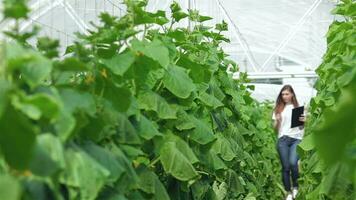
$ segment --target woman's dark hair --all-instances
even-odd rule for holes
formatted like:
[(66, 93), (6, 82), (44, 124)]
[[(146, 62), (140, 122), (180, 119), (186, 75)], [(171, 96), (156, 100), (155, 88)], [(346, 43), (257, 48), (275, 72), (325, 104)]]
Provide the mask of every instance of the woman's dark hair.
[(283, 102), (282, 93), (283, 91), (287, 90), (291, 93), (293, 94), (292, 99), (292, 105), (293, 103), (294, 107), (298, 107), (299, 105), (299, 104), (296, 97), (295, 93), (291, 85), (284, 85), (280, 91), (280, 92), (277, 98), (276, 103), (274, 110), (275, 114), (281, 113), (284, 110), (285, 104), (284, 100)]

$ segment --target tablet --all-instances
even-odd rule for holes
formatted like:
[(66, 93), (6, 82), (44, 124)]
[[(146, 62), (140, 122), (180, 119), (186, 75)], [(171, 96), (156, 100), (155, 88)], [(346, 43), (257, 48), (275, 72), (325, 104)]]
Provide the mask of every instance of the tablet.
[(304, 106), (300, 106), (302, 107), (299, 107), (292, 109), (291, 127), (292, 128), (300, 126), (304, 124), (304, 122), (299, 121), (299, 117), (301, 117), (301, 116), (304, 112)]

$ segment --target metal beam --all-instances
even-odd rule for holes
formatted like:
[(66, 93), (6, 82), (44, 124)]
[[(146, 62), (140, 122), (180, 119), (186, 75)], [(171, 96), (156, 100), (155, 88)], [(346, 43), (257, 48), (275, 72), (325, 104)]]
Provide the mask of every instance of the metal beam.
[(74, 9), (66, 0), (62, 0), (61, 4), (65, 9), (68, 14), (81, 30), (85, 35), (88, 35), (89, 33), (88, 28), (89, 30), (89, 27), (79, 16)]
[[(311, 64), (300, 60), (296, 57), (294, 56), (281, 54), (280, 52), (276, 54), (279, 56), (285, 58), (301, 65), (306, 66), (310, 66)], [(224, 50), (228, 55), (232, 55), (240, 53), (242, 54), (243, 53), (235, 50), (231, 47), (224, 47)], [(256, 47), (252, 47), (251, 51), (253, 52), (267, 54), (271, 51), (269, 51), (267, 50), (262, 48)]]
[[(37, 3), (35, 3), (30, 6), (30, 10), (40, 10), (39, 12), (32, 15), (30, 15), (30, 20), (24, 22), (20, 24), (20, 31), (22, 31), (32, 24), (32, 21), (36, 21), (37, 20), (45, 14), (53, 9), (59, 5), (61, 0), (56, 0), (55, 1), (48, 5), (48, 3), (51, 1), (49, 0), (45, 1), (41, 1), (41, 4)], [(5, 30), (7, 28), (12, 25), (14, 25), (14, 23), (15, 22), (6, 20), (6, 21), (2, 23), (1, 28), (1, 29)], [(39, 9), (43, 8), (42, 9), (42, 10)]]
[(258, 71), (257, 68), (257, 64), (254, 60), (254, 58), (249, 48), (247, 43), (243, 38), (242, 34), (241, 33), (236, 25), (230, 17), (225, 9), (222, 5), (220, 1), (221, 0), (215, 0), (220, 10), (221, 10), (229, 24), (233, 26), (233, 30), (232, 28), (233, 33), (237, 39), (246, 55), (254, 71)]
[[(247, 77), (250, 79), (262, 79), (281, 78), (317, 78), (318, 76), (314, 71), (310, 71), (308, 72), (298, 72), (294, 73), (286, 72), (255, 72), (247, 73)], [(233, 75), (233, 79), (239, 79), (239, 73), (241, 72), (235, 72)]]
[(291, 29), (287, 35), (282, 41), (272, 54), (269, 56), (262, 66), (260, 70), (263, 71), (272, 58), (280, 52), (288, 43), (294, 36), (300, 28), (305, 22), (307, 17), (309, 17), (316, 9), (322, 1), (323, 0), (316, 0), (312, 5), (300, 19), (293, 29)]

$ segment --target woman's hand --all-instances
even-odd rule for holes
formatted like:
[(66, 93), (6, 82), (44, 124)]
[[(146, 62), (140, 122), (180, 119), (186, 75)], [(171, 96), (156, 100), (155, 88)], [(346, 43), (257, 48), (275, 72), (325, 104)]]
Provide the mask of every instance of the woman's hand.
[(306, 121), (306, 118), (303, 113), (299, 118), (299, 121), (304, 122)]

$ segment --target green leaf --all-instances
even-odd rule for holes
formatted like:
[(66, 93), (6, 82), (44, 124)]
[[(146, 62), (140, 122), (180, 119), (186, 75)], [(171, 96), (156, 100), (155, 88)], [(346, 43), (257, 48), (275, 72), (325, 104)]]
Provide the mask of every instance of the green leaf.
[[(333, 110), (329, 109), (325, 110), (323, 115), (322, 122), (314, 129), (315, 133), (313, 134), (315, 143), (319, 153), (324, 160), (328, 163), (334, 163), (344, 157), (344, 152), (347, 145), (355, 139), (355, 119), (354, 114), (356, 110), (356, 105), (354, 104), (355, 94), (355, 86), (343, 91), (338, 104)], [(332, 146), (334, 148), (329, 148)]]
[(8, 81), (1, 79), (0, 80), (0, 119), (4, 111), (5, 110), (9, 100), (8, 97), (8, 93), (11, 87), (11, 85)]
[(221, 24), (216, 24), (215, 29), (219, 31), (227, 31), (228, 29), (228, 24), (223, 20)]
[(21, 74), (28, 84), (33, 88), (43, 83), (47, 79), (48, 79), (52, 69), (52, 62), (48, 59), (39, 53), (32, 50), (25, 50), (23, 47), (16, 43), (8, 43), (5, 48), (6, 50), (6, 57), (8, 60), (8, 68), (11, 70), (20, 70)]
[(162, 132), (161, 134), (158, 130), (158, 125), (153, 121), (148, 120), (144, 115), (140, 115), (139, 117), (138, 126), (138, 134), (143, 138), (147, 140), (149, 140), (156, 136), (162, 136)]
[(167, 102), (164, 98), (159, 95), (158, 94), (151, 91), (141, 91), (139, 94), (138, 98), (139, 108), (141, 109), (155, 111), (161, 119), (176, 119), (176, 110), (169, 104)]
[(144, 11), (142, 8), (136, 8), (138, 7), (134, 8), (134, 21), (135, 25), (145, 24), (149, 24), (154, 23), (159, 25), (163, 25), (169, 22), (170, 21), (166, 18), (166, 14), (165, 11), (159, 10), (155, 13), (149, 12)]
[(174, 0), (170, 6), (171, 12), (174, 13), (182, 10), (181, 9), (181, 8), (179, 4), (175, 1)]
[(24, 0), (5, 0), (3, 1), (4, 7), (4, 14), (5, 18), (21, 19), (22, 18), (27, 19), (28, 16), (27, 15), (30, 11), (26, 4), (26, 1)]
[(160, 40), (156, 39), (152, 40), (154, 41), (149, 42), (145, 40), (144, 41), (134, 40), (131, 42), (132, 46), (132, 48), (140, 54), (141, 53), (150, 58), (158, 62), (162, 67), (167, 68), (169, 63), (169, 52), (167, 48)]
[(149, 194), (150, 194), (154, 195), (154, 199), (159, 200), (170, 200), (170, 199), (165, 187), (159, 179), (157, 175), (148, 169), (143, 167), (142, 167), (138, 169), (138, 174), (140, 178), (140, 189)]
[(307, 137), (306, 135), (298, 146), (304, 151), (310, 151), (314, 149), (315, 147), (315, 145), (313, 139), (313, 135), (307, 135)]
[(200, 92), (198, 96), (198, 99), (202, 101), (205, 105), (209, 106), (215, 109), (219, 107), (223, 106), (225, 105), (214, 96), (205, 92)]
[(224, 182), (223, 182), (218, 185), (218, 182), (216, 181), (214, 181), (213, 185), (213, 189), (217, 197), (217, 199), (226, 199), (227, 191), (228, 190), (227, 187), (228, 187), (226, 183)]
[(119, 116), (117, 132), (118, 136), (118, 142), (122, 144), (140, 144), (141, 142), (141, 141), (136, 130), (133, 125), (125, 115), (120, 114)]
[(107, 169), (103, 167), (86, 153), (79, 149), (67, 149), (65, 153), (66, 164), (66, 169), (61, 174), (59, 179), (61, 183), (71, 187), (77, 187), (82, 200), (83, 199), (94, 200), (106, 182), (110, 174), (110, 173)]
[(145, 155), (143, 151), (142, 150), (131, 145), (129, 145), (121, 144), (120, 147), (128, 158), (132, 160), (133, 160), (139, 157), (139, 156), (143, 156), (141, 157), (139, 158), (144, 158), (148, 160), (148, 164), (149, 163), (149, 159), (145, 157), (144, 157)]
[(160, 151), (160, 159), (164, 168), (165, 171), (173, 176), (179, 180), (184, 181), (188, 181), (194, 179), (198, 177), (198, 174), (187, 158), (180, 150), (176, 145), (174, 142), (168, 142), (163, 145), (163, 146)]
[(75, 127), (76, 123), (76, 121), (69, 111), (65, 110), (61, 110), (59, 117), (54, 127), (62, 142), (66, 141), (71, 135), (71, 134)]
[(214, 171), (217, 170), (222, 170), (227, 169), (227, 167), (223, 161), (217, 154), (218, 153), (213, 150), (208, 151), (210, 152), (205, 153), (204, 158), (201, 158), (201, 159), (210, 169)]
[(108, 176), (108, 181), (113, 183), (114, 182), (125, 172), (125, 168), (117, 161), (114, 155), (110, 151), (90, 142), (86, 142), (82, 147), (86, 152), (98, 162), (101, 166), (106, 168), (110, 173), (109, 178)]
[(43, 116), (52, 121), (58, 117), (59, 113), (60, 106), (60, 102), (56, 99), (50, 95), (43, 93), (38, 93), (33, 95), (27, 96), (23, 96), (22, 95), (21, 100), (16, 96), (14, 96), (12, 102), (15, 107), (19, 110), (20, 110), (25, 114), (32, 119), (37, 120), (41, 117)]
[(354, 68), (353, 67), (352, 71), (347, 71), (341, 76), (337, 79), (337, 83), (339, 87), (344, 87), (349, 84), (352, 80), (356, 79), (356, 69)]
[(189, 116), (185, 111), (179, 110), (178, 114), (177, 112), (176, 128), (181, 131), (184, 130), (188, 130), (196, 127), (195, 123), (191, 120)]
[(37, 47), (46, 57), (51, 58), (58, 57), (59, 55), (58, 49), (59, 47), (59, 40), (48, 38), (50, 37), (39, 37), (37, 40)]
[(72, 57), (67, 57), (69, 58), (66, 58), (62, 61), (56, 64), (56, 65), (54, 66), (62, 71), (72, 71), (76, 72), (87, 71), (88, 69), (86, 65), (82, 62), (80, 61), (76, 58)]
[(203, 200), (205, 196), (207, 196), (206, 194), (210, 186), (210, 184), (208, 182), (200, 180), (197, 181), (193, 184), (191, 188), (192, 188), (192, 190), (193, 198), (197, 200)]
[(16, 169), (23, 170), (27, 168), (32, 158), (35, 144), (35, 138), (37, 133), (36, 129), (30, 121), (12, 107), (8, 106), (5, 112), (7, 114), (0, 117), (0, 131), (1, 129), (0, 138), (0, 147), (1, 151), (9, 165)]
[(20, 183), (14, 178), (6, 174), (1, 174), (0, 177), (0, 199), (7, 200), (19, 200), (21, 196), (21, 190)]
[(114, 74), (122, 76), (134, 62), (135, 60), (135, 55), (130, 51), (126, 51), (123, 53), (119, 54), (115, 54), (112, 58), (108, 59), (103, 59), (102, 62), (105, 65), (111, 70)]
[(195, 128), (190, 131), (189, 130), (189, 135), (192, 140), (200, 144), (204, 145), (209, 143), (215, 140), (216, 138), (213, 132), (211, 127), (204, 121), (196, 118), (192, 116), (190, 116), (190, 120), (195, 124)]
[(213, 144), (212, 149), (226, 161), (231, 161), (237, 156), (234, 151), (233, 151), (231, 146), (228, 140), (222, 134), (218, 134), (217, 139)]
[(54, 136), (50, 134), (43, 134), (38, 136), (33, 158), (30, 164), (30, 170), (35, 174), (41, 176), (48, 176), (52, 175), (56, 172), (65, 167), (64, 153), (62, 145), (59, 139)]
[(183, 19), (188, 17), (189, 15), (187, 13), (183, 12), (174, 12), (172, 15), (172, 17), (176, 20), (174, 21), (178, 22)]
[(46, 58), (36, 53), (37, 54), (34, 53), (29, 59), (28, 61), (24, 62), (20, 68), (20, 72), (21, 71), (24, 78), (28, 83), (31, 87), (35, 87), (41, 84), (47, 79), (48, 79), (52, 68), (52, 62)]
[(163, 78), (163, 82), (166, 88), (178, 97), (183, 98), (188, 98), (191, 93), (191, 92), (195, 90), (195, 86), (193, 82), (189, 77), (184, 69), (175, 65), (169, 65), (168, 69)]
[(132, 96), (130, 90), (127, 88), (122, 87), (118, 87), (113, 84), (107, 84), (105, 88), (104, 95), (105, 99), (107, 99), (113, 106), (117, 111), (121, 112), (125, 112), (129, 109), (131, 102), (131, 98)]
[(198, 63), (192, 61), (188, 58), (185, 56), (181, 56), (181, 57), (177, 63), (180, 66), (189, 69), (190, 72), (189, 75), (195, 83), (209, 83), (212, 76), (212, 72), (207, 69), (209, 68)]
[(194, 164), (200, 161), (198, 159), (195, 155), (193, 151), (188, 144), (183, 139), (178, 136), (175, 135), (171, 133), (167, 133), (164, 139), (164, 143), (173, 142), (182, 154), (188, 159), (191, 164)]
[(203, 16), (199, 14), (199, 11), (195, 10), (189, 10), (189, 19), (193, 21), (200, 22), (202, 22), (207, 21), (212, 19), (212, 17), (207, 16)]
[(94, 99), (92, 95), (86, 92), (77, 91), (72, 89), (66, 88), (64, 88), (59, 90), (60, 96), (64, 104), (64, 108), (71, 113), (73, 113), (77, 111), (83, 111), (91, 116), (94, 116), (96, 112), (96, 105)]

